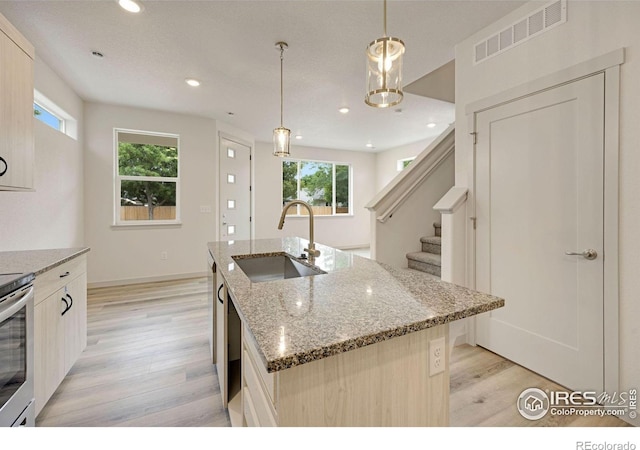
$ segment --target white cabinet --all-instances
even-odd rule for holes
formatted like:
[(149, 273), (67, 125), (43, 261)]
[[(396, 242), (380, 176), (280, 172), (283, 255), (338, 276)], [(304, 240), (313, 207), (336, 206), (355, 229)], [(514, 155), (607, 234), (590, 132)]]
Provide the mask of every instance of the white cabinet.
[(262, 363), (254, 342), (246, 328), (243, 329), (242, 385), (243, 405), (243, 425), (248, 426), (273, 427), (278, 425), (275, 401), (275, 374), (267, 372), (263, 363)]
[(37, 416), (62, 381), (86, 346), (87, 340), (87, 299), (86, 256), (81, 256), (37, 276), (35, 282), (34, 349), (35, 403)]
[(21, 190), (34, 188), (34, 167), (33, 106), (33, 66), (34, 50), (32, 45), (0, 14), (0, 131), (0, 190)]

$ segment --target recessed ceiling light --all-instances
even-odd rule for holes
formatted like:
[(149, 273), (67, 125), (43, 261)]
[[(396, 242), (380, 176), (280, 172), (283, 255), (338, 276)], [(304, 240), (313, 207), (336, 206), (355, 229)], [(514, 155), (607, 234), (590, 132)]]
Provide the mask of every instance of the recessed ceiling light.
[(375, 148), (373, 144), (369, 143), (368, 142), (365, 146), (368, 148), (372, 149)]
[(142, 9), (141, 5), (135, 1), (133, 0), (118, 0), (119, 5), (124, 9), (129, 12), (135, 13), (139, 13)]
[(187, 84), (193, 87), (201, 86), (200, 85), (201, 83), (197, 80), (192, 78), (188, 78), (184, 80)]
[(433, 122), (429, 123), (427, 125), (428, 128), (433, 128), (437, 126), (437, 124)]
[(346, 114), (351, 110), (347, 107), (341, 107), (339, 110), (339, 112), (343, 114)]
[(304, 139), (303, 138), (303, 136), (298, 134), (299, 135), (295, 135), (295, 139), (298, 140)]

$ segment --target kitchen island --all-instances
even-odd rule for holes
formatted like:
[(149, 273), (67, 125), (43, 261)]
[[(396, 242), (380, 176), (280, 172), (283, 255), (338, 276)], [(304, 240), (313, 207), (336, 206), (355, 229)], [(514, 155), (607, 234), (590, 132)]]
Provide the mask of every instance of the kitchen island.
[[(302, 254), (309, 241), (299, 238), (273, 239), (208, 243), (208, 249), (214, 274), (213, 294), (217, 299), (212, 320), (216, 323), (213, 357), (217, 365), (223, 396), (234, 425), (327, 426), (448, 426), (449, 375), (447, 355), (449, 322), (504, 306), (504, 300), (434, 279), (420, 272), (395, 268), (325, 246), (317, 245), (320, 256), (306, 260), (295, 258)], [(325, 273), (259, 282), (252, 281), (240, 267), (246, 261), (264, 256), (293, 257), (293, 262)]]

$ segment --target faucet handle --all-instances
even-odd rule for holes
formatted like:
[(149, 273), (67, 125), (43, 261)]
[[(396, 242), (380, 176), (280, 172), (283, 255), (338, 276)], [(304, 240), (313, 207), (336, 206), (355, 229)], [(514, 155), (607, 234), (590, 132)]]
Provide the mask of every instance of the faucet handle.
[(320, 256), (321, 252), (320, 251), (315, 249), (315, 245), (310, 243), (309, 248), (304, 248), (304, 251), (308, 252), (309, 256), (317, 257)]

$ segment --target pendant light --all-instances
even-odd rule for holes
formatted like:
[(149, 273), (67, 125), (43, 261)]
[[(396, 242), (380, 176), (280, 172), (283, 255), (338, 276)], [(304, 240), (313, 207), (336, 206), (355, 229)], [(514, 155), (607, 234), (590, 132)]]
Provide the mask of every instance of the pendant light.
[(284, 50), (288, 48), (288, 44), (285, 42), (276, 42), (276, 48), (280, 50), (280, 119), (281, 117), (280, 127), (274, 129), (273, 136), (274, 151), (272, 155), (280, 157), (286, 157), (290, 155), (290, 141), (291, 131), (283, 126), (283, 56)]
[(403, 100), (402, 83), (402, 60), (405, 49), (403, 41), (398, 38), (387, 36), (386, 0), (384, 0), (384, 36), (370, 43), (366, 49), (367, 61), (367, 92), (365, 98), (365, 103), (370, 106), (380, 108), (390, 107), (398, 104)]

